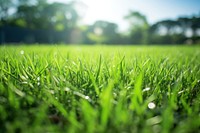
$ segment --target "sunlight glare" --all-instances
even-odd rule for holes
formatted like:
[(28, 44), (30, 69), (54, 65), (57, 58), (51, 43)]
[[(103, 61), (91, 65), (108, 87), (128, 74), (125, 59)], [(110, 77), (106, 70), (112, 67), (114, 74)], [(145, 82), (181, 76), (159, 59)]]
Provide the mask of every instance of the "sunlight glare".
[[(110, 19), (110, 15), (108, 14), (112, 13), (112, 8), (111, 8), (113, 5), (114, 4), (110, 1), (102, 0), (100, 1), (88, 0), (83, 1), (86, 3), (88, 8), (86, 12), (86, 16), (85, 16), (83, 21), (88, 22), (99, 20), (103, 20), (107, 19), (108, 20)], [(109, 13), (106, 11), (110, 11)]]

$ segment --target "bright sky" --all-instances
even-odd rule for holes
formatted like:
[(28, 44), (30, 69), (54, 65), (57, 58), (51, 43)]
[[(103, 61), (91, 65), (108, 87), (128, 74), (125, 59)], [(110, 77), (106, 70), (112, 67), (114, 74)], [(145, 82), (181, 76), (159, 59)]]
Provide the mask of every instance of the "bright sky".
[[(130, 10), (137, 11), (138, 11), (146, 16), (148, 20), (148, 22), (153, 23), (160, 20), (165, 19), (171, 18), (172, 19), (179, 17), (177, 16), (182, 16), (196, 14), (200, 14), (200, 0), (76, 0), (82, 2), (86, 4), (87, 6), (87, 10), (86, 8), (85, 14), (82, 21), (86, 24), (92, 24), (97, 20), (104, 20), (116, 23), (118, 24), (120, 29), (123, 30), (127, 28), (128, 26), (127, 22), (122, 18), (127, 15)], [(53, 1), (62, 2), (68, 2), (71, 0), (47, 0), (51, 2)]]

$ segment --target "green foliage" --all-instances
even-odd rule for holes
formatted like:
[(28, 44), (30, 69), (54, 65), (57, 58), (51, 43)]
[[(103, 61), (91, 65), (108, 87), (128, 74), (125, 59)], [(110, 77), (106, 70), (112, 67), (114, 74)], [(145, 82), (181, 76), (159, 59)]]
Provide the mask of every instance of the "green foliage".
[(115, 44), (120, 42), (119, 37), (119, 35), (117, 31), (118, 26), (116, 24), (105, 21), (96, 21), (93, 25), (88, 28), (88, 32), (87, 34), (89, 39), (95, 43), (98, 44)]
[(200, 27), (200, 15), (194, 15), (186, 17), (180, 17), (174, 20), (162, 20), (151, 25), (148, 22), (146, 16), (139, 12), (135, 11), (130, 11), (124, 18), (129, 24), (129, 28), (127, 31), (119, 32), (118, 29), (118, 25), (114, 23), (101, 20), (97, 20), (91, 25), (79, 25), (83, 22), (80, 22), (86, 8), (82, 2), (78, 1), (72, 1), (65, 3), (61, 3), (57, 2), (51, 3), (46, 0), (0, 0), (0, 44), (9, 43), (24, 43), (28, 44), (37, 43), (46, 43), (55, 44), (59, 43), (76, 44), (76, 43), (83, 44), (143, 44), (199, 44), (200, 40), (200, 35), (199, 31)]
[(147, 32), (148, 34), (149, 25), (145, 16), (142, 14), (138, 12), (131, 11), (125, 18), (130, 24), (130, 42), (133, 44), (145, 44), (149, 41), (147, 40), (148, 35)]
[(200, 132), (200, 118), (199, 114), (200, 110), (200, 68), (199, 58), (200, 54), (200, 47), (178, 46), (171, 47), (147, 46), (140, 47), (136, 46), (85, 46), (49, 46), (42, 45), (38, 46), (1, 46), (0, 49), (0, 65), (0, 132), (86, 132), (90, 133), (99, 132), (158, 132), (175, 132), (187, 133), (190, 132)]

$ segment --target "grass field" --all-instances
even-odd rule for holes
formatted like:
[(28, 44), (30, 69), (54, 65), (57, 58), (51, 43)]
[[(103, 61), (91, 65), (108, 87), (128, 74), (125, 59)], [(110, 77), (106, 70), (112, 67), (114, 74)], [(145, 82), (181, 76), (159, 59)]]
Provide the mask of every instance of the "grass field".
[(50, 133), (65, 132), (108, 133), (135, 133), (139, 132), (150, 133), (174, 133), (200, 133), (200, 46), (98, 46), (44, 46), (0, 46), (0, 54), (0, 132), (19, 133)]

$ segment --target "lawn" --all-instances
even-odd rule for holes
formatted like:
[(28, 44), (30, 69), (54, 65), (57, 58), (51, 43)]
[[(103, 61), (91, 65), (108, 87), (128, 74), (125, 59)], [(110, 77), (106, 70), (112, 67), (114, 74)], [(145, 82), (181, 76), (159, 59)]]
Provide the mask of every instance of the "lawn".
[(0, 124), (0, 132), (19, 133), (44, 133), (65, 132), (108, 133), (113, 133), (118, 132), (129, 133), (133, 132), (156, 133), (185, 133), (200, 132), (200, 46), (106, 46), (102, 45), (90, 46), (84, 46), (44, 45), (40, 46), (35, 45), (27, 46), (23, 45), (17, 46), (12, 46), (0, 46)]

